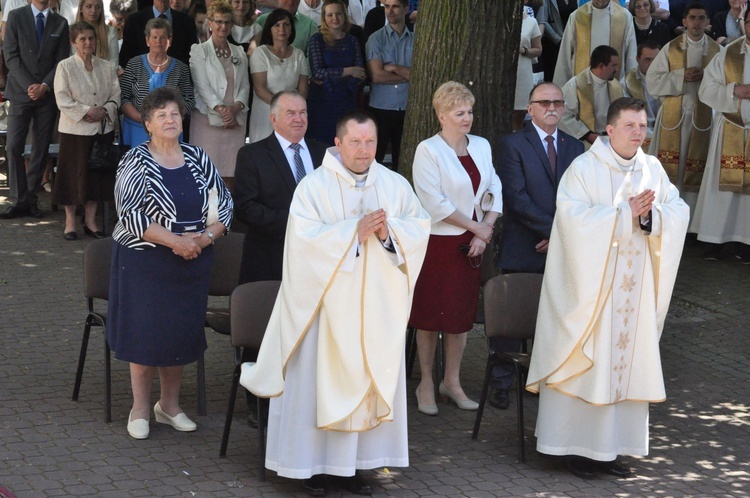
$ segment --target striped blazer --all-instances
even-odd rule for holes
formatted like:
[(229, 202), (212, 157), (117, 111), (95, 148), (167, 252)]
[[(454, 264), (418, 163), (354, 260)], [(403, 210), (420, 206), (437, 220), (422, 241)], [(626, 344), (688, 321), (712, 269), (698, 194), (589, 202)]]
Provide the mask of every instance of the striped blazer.
[[(150, 72), (140, 55), (130, 59), (120, 82), (121, 92), (121, 106), (127, 103), (131, 104), (140, 112), (142, 103), (149, 91)], [(177, 59), (172, 57), (171, 68), (166, 77), (166, 85), (178, 89), (187, 107), (188, 116), (195, 106), (195, 99), (189, 66)]]
[[(127, 247), (140, 250), (154, 248), (155, 244), (143, 240), (143, 235), (151, 223), (157, 223), (171, 231), (172, 223), (176, 221), (176, 207), (168, 190), (164, 187), (159, 164), (152, 158), (147, 142), (130, 150), (122, 159), (118, 167), (115, 188), (115, 202), (119, 219), (113, 233), (114, 240)], [(231, 195), (205, 151), (200, 147), (182, 143), (181, 147), (185, 158), (185, 166), (189, 167), (203, 196), (203, 222), (205, 223), (208, 211), (209, 189), (217, 188), (219, 202), (219, 220), (226, 228), (230, 226), (233, 214), (233, 203)]]

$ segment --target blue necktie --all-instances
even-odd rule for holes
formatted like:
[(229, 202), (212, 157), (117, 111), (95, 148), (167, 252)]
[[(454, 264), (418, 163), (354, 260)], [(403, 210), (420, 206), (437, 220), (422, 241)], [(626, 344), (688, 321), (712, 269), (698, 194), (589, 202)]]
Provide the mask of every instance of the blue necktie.
[(36, 17), (37, 17), (36, 22), (37, 38), (39, 47), (41, 47), (41, 43), (44, 31), (44, 14), (40, 12)]
[(296, 170), (296, 180), (298, 184), (304, 176), (307, 174), (302, 160), (300, 152), (301, 146), (299, 143), (293, 143), (289, 145), (294, 151), (294, 159)]

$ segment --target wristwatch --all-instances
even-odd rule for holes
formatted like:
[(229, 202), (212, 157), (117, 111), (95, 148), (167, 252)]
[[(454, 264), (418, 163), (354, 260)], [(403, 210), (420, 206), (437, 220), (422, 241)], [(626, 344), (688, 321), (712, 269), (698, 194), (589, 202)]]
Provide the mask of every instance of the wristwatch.
[(215, 242), (214, 235), (211, 231), (207, 230), (206, 232), (210, 240), (212, 245), (214, 245)]

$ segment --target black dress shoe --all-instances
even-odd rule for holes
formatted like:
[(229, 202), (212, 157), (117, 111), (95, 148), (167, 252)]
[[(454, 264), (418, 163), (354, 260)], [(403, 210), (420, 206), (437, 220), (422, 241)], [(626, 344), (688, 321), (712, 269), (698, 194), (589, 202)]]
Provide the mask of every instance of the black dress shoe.
[(510, 398), (508, 389), (496, 389), (492, 394), (489, 399), (489, 404), (494, 407), (500, 409), (504, 410), (508, 408), (510, 404)]
[(5, 219), (14, 219), (19, 217), (26, 216), (29, 212), (28, 208), (25, 206), (16, 205), (11, 207), (5, 212), (0, 215), (0, 218)]
[(105, 233), (101, 231), (94, 231), (90, 229), (84, 224), (83, 227), (84, 233), (88, 236), (92, 237), (96, 239), (101, 239), (106, 237)]
[(38, 219), (42, 219), (43, 215), (36, 205), (32, 205), (28, 207), (28, 214), (32, 217)]
[(570, 472), (578, 477), (585, 479), (590, 479), (596, 477), (593, 461), (587, 458), (579, 457), (570, 457), (567, 461)]
[(64, 239), (68, 241), (74, 241), (78, 239), (77, 233), (74, 231), (70, 231), (72, 232), (65, 232), (63, 236)]
[(322, 474), (318, 475), (315, 475), (308, 479), (304, 480), (303, 485), (308, 494), (312, 496), (325, 496), (326, 492), (327, 482), (327, 476)]
[(601, 462), (600, 466), (603, 472), (621, 478), (626, 478), (631, 476), (632, 472), (629, 467), (619, 464), (617, 460), (609, 462)]
[(368, 496), (373, 494), (373, 489), (371, 484), (362, 477), (358, 475), (350, 477), (344, 477), (340, 478), (340, 486), (342, 488), (350, 493), (360, 495), (366, 495)]

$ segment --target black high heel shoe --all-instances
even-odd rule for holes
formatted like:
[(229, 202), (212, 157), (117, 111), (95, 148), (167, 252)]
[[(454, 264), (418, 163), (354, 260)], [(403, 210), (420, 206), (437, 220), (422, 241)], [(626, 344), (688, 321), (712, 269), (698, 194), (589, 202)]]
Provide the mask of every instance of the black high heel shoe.
[(101, 239), (106, 237), (105, 233), (102, 231), (93, 231), (90, 229), (84, 224), (83, 227), (84, 233), (88, 236), (92, 237), (96, 239)]

